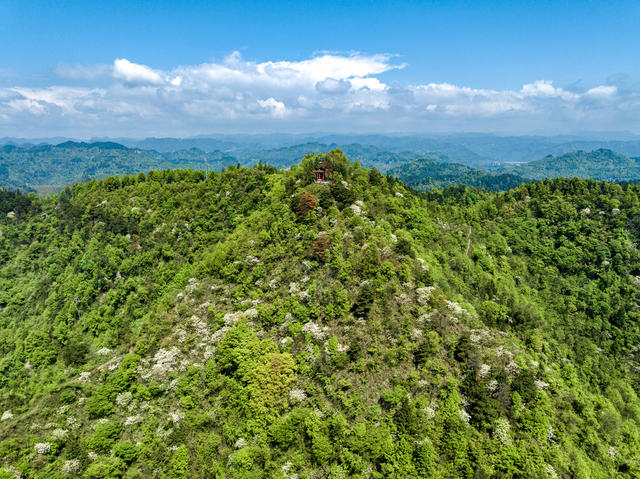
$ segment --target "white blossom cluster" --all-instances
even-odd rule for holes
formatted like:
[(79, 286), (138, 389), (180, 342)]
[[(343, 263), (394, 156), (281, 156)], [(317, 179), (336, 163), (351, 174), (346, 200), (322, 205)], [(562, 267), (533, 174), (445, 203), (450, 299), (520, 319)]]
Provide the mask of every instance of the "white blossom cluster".
[(428, 305), (431, 295), (436, 288), (433, 286), (429, 286), (425, 287), (421, 287), (416, 290), (417, 300), (420, 305), (424, 306)]
[(135, 415), (129, 416), (125, 418), (124, 423), (125, 426), (128, 426), (136, 424), (142, 422), (143, 418), (141, 415), (137, 414)]
[(77, 474), (80, 470), (81, 465), (79, 460), (76, 459), (66, 460), (62, 467), (62, 471), (63, 473), (72, 475), (73, 474)]
[(545, 390), (549, 387), (549, 383), (546, 382), (541, 380), (537, 380), (536, 379), (535, 384), (538, 390)]
[(559, 477), (557, 473), (554, 468), (550, 464), (546, 464), (545, 469), (545, 471), (550, 479), (556, 479)]
[(469, 413), (465, 410), (462, 408), (461, 407), (458, 411), (459, 417), (460, 415), (461, 420), (467, 424), (469, 424), (471, 417)]
[(123, 393), (119, 393), (116, 398), (116, 404), (120, 407), (124, 407), (128, 406), (131, 402), (133, 397), (131, 392), (129, 391)]
[(498, 386), (498, 383), (496, 379), (492, 379), (487, 385), (487, 390), (492, 393), (496, 391)]
[(185, 416), (184, 412), (180, 411), (169, 412), (169, 418), (176, 426), (179, 425), (182, 420), (183, 420)]
[(34, 446), (36, 453), (43, 455), (49, 454), (50, 453), (52, 444), (48, 442), (42, 442), (40, 443), (36, 443)]
[(510, 441), (509, 433), (511, 428), (508, 419), (504, 418), (499, 418), (493, 432), (493, 436), (497, 439), (504, 444), (508, 444)]
[(327, 335), (327, 327), (323, 328), (314, 322), (311, 321), (303, 325), (302, 331), (306, 333), (310, 333), (316, 340), (324, 340)]
[(175, 347), (168, 350), (162, 348), (157, 351), (152, 360), (153, 364), (150, 368), (145, 370), (145, 366), (149, 363), (149, 360), (142, 359), (138, 368), (138, 372), (144, 380), (152, 377), (159, 380), (165, 379), (169, 372), (175, 370), (177, 361), (181, 352)]
[(478, 371), (478, 377), (482, 379), (486, 377), (489, 373), (492, 367), (488, 364), (481, 364)]
[(305, 392), (301, 389), (292, 389), (289, 393), (289, 397), (290, 399), (295, 401), (302, 402), (306, 400), (307, 396)]
[(11, 411), (9, 410), (5, 410), (7, 411), (4, 411), (0, 419), (0, 420), (5, 421), (10, 419), (13, 418), (13, 415)]
[(58, 428), (52, 431), (52, 437), (56, 439), (61, 439), (65, 437), (68, 433), (68, 431), (64, 429), (60, 428)]

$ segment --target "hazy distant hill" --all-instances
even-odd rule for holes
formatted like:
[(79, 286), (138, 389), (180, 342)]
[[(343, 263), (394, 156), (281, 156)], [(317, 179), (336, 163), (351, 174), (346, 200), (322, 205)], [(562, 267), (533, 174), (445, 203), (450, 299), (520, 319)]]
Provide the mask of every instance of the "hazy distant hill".
[(563, 177), (569, 177), (590, 178), (613, 181), (633, 181), (640, 180), (640, 158), (633, 158), (605, 149), (599, 149), (591, 152), (579, 151), (569, 153), (556, 157), (551, 156), (514, 167), (501, 170), (505, 173), (509, 172), (529, 178), (536, 179)]
[[(218, 134), (186, 138), (147, 138), (143, 139), (121, 138), (95, 138), (91, 142), (116, 142), (132, 149), (151, 150), (164, 154), (195, 148), (207, 153), (218, 151), (237, 158), (243, 164), (251, 164), (258, 159), (270, 158), (283, 164), (299, 160), (301, 156), (295, 156), (306, 145), (318, 145), (318, 151), (328, 151), (326, 147), (340, 147), (353, 157), (357, 157), (364, 162), (371, 160), (379, 169), (383, 162), (379, 161), (381, 151), (395, 163), (392, 155), (400, 155), (400, 160), (440, 155), (447, 157), (450, 161), (473, 167), (496, 169), (536, 160), (549, 155), (557, 156), (577, 150), (590, 151), (603, 148), (633, 157), (640, 156), (640, 137), (622, 133), (611, 134), (595, 133), (582, 135), (534, 136), (502, 136), (480, 133), (434, 134), (421, 135), (413, 134), (274, 134)], [(32, 139), (0, 137), (0, 144), (10, 144), (27, 148), (34, 145), (57, 144), (67, 140), (60, 138), (48, 138)]]
[(339, 148), (350, 158), (358, 159), (360, 163), (368, 167), (374, 166), (383, 172), (394, 166), (402, 164), (417, 158), (418, 154), (409, 151), (393, 152), (383, 150), (374, 146), (355, 143), (345, 144), (309, 142), (281, 148), (261, 151), (254, 154), (249, 154), (241, 156), (243, 164), (251, 165), (261, 161), (277, 167), (287, 167), (296, 162), (309, 153), (327, 152)]
[(457, 163), (443, 162), (441, 157), (437, 161), (431, 158), (422, 158), (391, 169), (387, 172), (412, 187), (421, 190), (426, 190), (464, 184), (475, 187), (495, 191), (509, 189), (529, 180), (512, 173), (492, 174), (484, 170), (472, 168)]
[(209, 153), (194, 149), (179, 151), (165, 154), (137, 149), (131, 149), (117, 143), (109, 142), (81, 143), (71, 141), (55, 145), (45, 145), (26, 147), (7, 145), (0, 147), (0, 185), (8, 188), (45, 193), (58, 190), (69, 184), (112, 176), (172, 168), (211, 169), (221, 169), (236, 162), (236, 159), (218, 151)]
[[(132, 148), (113, 142), (97, 142), (89, 143), (68, 141), (57, 145), (20, 146), (6, 144), (0, 148), (0, 187), (45, 193), (62, 189), (66, 185), (114, 175), (132, 174), (171, 168), (188, 168), (196, 170), (220, 170), (229, 165), (238, 164), (249, 166), (261, 161), (282, 168), (289, 167), (311, 152), (327, 152), (338, 147), (334, 144), (308, 143), (268, 150), (261, 150), (257, 153), (244, 153), (236, 155), (218, 150), (206, 151), (195, 147), (162, 152)], [(356, 144), (350, 144), (342, 147), (346, 154), (361, 161), (366, 166), (375, 166), (381, 171), (416, 159), (416, 154), (409, 152), (388, 152), (375, 147)]]

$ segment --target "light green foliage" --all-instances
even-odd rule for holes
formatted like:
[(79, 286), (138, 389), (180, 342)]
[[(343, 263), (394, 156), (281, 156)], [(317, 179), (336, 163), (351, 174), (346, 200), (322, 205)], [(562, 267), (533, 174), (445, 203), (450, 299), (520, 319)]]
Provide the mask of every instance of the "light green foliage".
[[(639, 475), (640, 413), (638, 393), (640, 194), (638, 186), (563, 179), (525, 184), (499, 194), (458, 187), (416, 195), (397, 180), (348, 162), (340, 151), (309, 156), (288, 172), (260, 164), (252, 168), (231, 166), (218, 173), (170, 170), (80, 184), (45, 199), (3, 192), (0, 200), (0, 366), (0, 454), (3, 472), (16, 469), (25, 477), (214, 477), (218, 478), (317, 477), (635, 477)], [(315, 185), (312, 171), (322, 164), (332, 174), (330, 184)], [(296, 213), (305, 192), (317, 202), (301, 216)]]

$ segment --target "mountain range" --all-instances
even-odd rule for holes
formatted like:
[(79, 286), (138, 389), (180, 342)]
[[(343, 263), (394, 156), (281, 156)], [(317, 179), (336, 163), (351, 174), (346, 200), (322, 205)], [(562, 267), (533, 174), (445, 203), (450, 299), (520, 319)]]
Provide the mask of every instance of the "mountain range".
[[(377, 141), (390, 149), (363, 143), (326, 143), (314, 142), (254, 151), (245, 145), (244, 149), (233, 147), (232, 140), (215, 140), (215, 146), (228, 149), (209, 151), (194, 147), (159, 151), (127, 146), (112, 142), (65, 142), (58, 144), (24, 145), (6, 144), (0, 147), (0, 186), (45, 194), (58, 191), (69, 185), (110, 176), (177, 168), (218, 171), (232, 164), (247, 166), (262, 162), (281, 168), (288, 168), (310, 152), (326, 152), (339, 147), (349, 158), (356, 159), (364, 166), (375, 167), (382, 173), (391, 173), (415, 187), (425, 189), (462, 184), (491, 189), (507, 189), (522, 181), (559, 177), (578, 177), (604, 179), (614, 181), (637, 181), (640, 177), (638, 160), (609, 150), (577, 151), (555, 157), (547, 155), (532, 162), (510, 166), (501, 166), (492, 160), (484, 159), (464, 147), (451, 149), (452, 156), (441, 152), (450, 150), (440, 144), (440, 152), (423, 150), (428, 144), (408, 144), (405, 139), (401, 144), (414, 150), (395, 149), (400, 143), (393, 138), (381, 137), (357, 137), (363, 141)], [(172, 140), (165, 147), (188, 147), (190, 140)], [(143, 144), (160, 146), (152, 140)]]

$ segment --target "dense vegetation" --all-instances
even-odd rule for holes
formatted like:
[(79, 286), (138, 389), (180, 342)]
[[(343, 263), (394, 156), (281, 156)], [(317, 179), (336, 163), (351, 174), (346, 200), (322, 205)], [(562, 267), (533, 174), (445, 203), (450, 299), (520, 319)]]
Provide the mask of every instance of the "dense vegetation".
[(611, 181), (640, 181), (640, 158), (631, 158), (606, 149), (599, 149), (591, 152), (578, 151), (555, 157), (550, 155), (545, 158), (503, 170), (528, 178), (537, 179), (567, 177), (590, 178)]
[(110, 142), (90, 143), (65, 142), (57, 145), (44, 145), (25, 147), (6, 145), (0, 147), (0, 186), (11, 189), (17, 189), (45, 194), (62, 190), (65, 186), (94, 179), (100, 179), (110, 176), (157, 169), (180, 168), (211, 169), (219, 170), (236, 162), (235, 158), (218, 151), (207, 153), (196, 149), (182, 150), (160, 154), (156, 152), (131, 149), (119, 144)]
[(640, 187), (585, 180), (553, 180), (524, 184), (501, 194), (456, 187), (416, 196), (393, 178), (348, 162), (340, 151), (332, 151), (321, 165), (333, 174), (330, 185), (312, 183), (319, 159), (311, 154), (288, 172), (260, 164), (250, 168), (230, 166), (220, 173), (173, 169), (87, 182), (42, 199), (7, 192), (0, 198), (6, 213), (0, 221), (0, 477), (175, 478), (205, 477), (260, 478), (562, 477), (589, 478), (637, 477), (640, 472), (639, 334), (640, 264)]
[(398, 178), (408, 185), (419, 190), (430, 190), (436, 188), (444, 188), (462, 184), (492, 191), (509, 190), (528, 180), (513, 173), (491, 173), (482, 169), (472, 168), (458, 163), (442, 162), (441, 157), (438, 162), (428, 158), (422, 158), (391, 169), (387, 173)]

